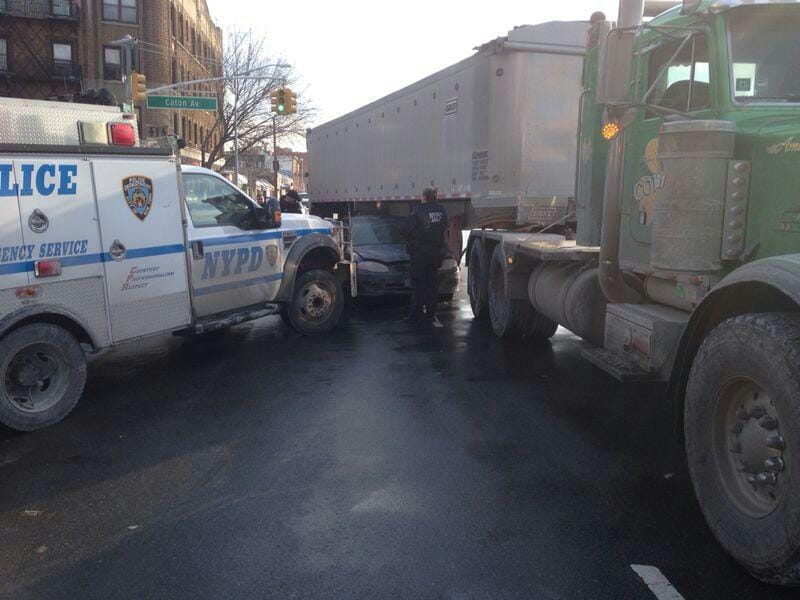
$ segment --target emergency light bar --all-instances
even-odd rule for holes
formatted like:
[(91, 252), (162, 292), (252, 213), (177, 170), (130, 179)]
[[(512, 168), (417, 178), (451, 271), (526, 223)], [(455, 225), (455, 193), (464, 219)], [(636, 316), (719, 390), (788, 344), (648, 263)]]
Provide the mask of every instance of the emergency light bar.
[(136, 132), (133, 124), (129, 123), (110, 123), (86, 122), (80, 121), (78, 124), (80, 139), (83, 145), (110, 145), (131, 147), (136, 145)]

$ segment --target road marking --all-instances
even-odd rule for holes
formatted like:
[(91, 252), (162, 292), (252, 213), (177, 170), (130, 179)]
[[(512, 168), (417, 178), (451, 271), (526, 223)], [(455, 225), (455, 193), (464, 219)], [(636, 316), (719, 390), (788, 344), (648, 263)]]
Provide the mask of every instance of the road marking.
[(443, 326), (443, 325), (438, 319), (435, 315), (434, 317), (433, 324), (435, 327), (442, 328)]
[(649, 588), (652, 593), (660, 600), (684, 600), (683, 596), (674, 588), (659, 569), (653, 566), (641, 565), (630, 565), (631, 567)]

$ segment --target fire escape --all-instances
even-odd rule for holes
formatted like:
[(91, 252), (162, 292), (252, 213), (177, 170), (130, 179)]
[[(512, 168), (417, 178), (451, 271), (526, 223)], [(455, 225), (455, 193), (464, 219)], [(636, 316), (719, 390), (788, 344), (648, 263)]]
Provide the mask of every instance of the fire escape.
[(78, 57), (78, 3), (74, 0), (0, 0), (0, 29), (4, 35), (5, 49), (0, 45), (0, 77), (4, 80), (6, 89), (14, 95), (24, 97), (36, 97), (45, 94), (57, 95), (79, 91), (81, 87), (82, 73)]

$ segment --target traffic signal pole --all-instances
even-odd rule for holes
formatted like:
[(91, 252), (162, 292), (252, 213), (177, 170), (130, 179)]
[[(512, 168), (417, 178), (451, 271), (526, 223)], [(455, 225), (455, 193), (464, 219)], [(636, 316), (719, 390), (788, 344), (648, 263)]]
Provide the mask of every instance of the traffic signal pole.
[(279, 199), (279, 161), (277, 155), (277, 132), (276, 127), (277, 123), (276, 116), (278, 115), (273, 115), (273, 162), (274, 180), (275, 194)]

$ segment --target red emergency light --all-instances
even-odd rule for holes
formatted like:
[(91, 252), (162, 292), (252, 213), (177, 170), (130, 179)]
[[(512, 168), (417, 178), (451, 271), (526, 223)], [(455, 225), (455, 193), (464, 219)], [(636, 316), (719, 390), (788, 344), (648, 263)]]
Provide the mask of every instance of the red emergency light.
[(127, 146), (136, 146), (136, 133), (133, 125), (126, 123), (111, 123), (110, 125), (111, 141), (112, 145)]
[(43, 260), (35, 261), (34, 266), (34, 271), (35, 277), (40, 278), (58, 276), (62, 274), (62, 265), (60, 259), (50, 259), (48, 260)]

